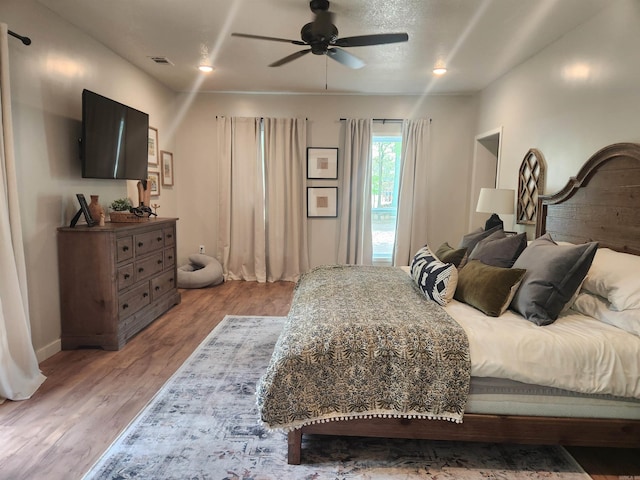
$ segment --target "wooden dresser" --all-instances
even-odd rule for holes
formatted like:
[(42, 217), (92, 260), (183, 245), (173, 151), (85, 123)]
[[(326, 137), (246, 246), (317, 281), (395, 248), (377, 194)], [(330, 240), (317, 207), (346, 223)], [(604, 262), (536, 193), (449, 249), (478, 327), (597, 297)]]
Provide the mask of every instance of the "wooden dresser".
[(58, 250), (61, 314), (61, 341), (63, 350), (87, 346), (95, 346), (110, 350), (119, 350), (133, 336), (173, 306), (179, 303), (181, 298), (177, 288), (176, 245), (176, 218), (154, 218), (140, 223), (108, 223), (103, 227), (78, 226), (74, 228), (62, 227), (58, 229)]

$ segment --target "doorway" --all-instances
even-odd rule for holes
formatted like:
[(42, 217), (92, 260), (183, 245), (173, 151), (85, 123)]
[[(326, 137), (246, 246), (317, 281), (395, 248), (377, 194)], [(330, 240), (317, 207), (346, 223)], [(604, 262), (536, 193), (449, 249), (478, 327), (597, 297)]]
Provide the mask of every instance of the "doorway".
[(471, 193), (469, 201), (469, 218), (467, 232), (484, 225), (487, 219), (487, 213), (476, 213), (476, 207), (479, 195), (480, 189), (484, 187), (495, 188), (499, 185), (499, 174), (501, 145), (502, 127), (486, 132), (475, 137), (471, 184)]

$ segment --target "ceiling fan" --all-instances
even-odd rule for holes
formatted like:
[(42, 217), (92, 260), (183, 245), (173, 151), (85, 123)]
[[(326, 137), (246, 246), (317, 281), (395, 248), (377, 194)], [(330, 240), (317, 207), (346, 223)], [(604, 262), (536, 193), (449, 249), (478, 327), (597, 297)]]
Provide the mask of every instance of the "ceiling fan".
[(272, 41), (285, 42), (310, 47), (287, 56), (270, 64), (269, 67), (277, 67), (283, 65), (303, 56), (310, 52), (317, 55), (326, 55), (336, 61), (352, 69), (361, 68), (366, 64), (360, 59), (339, 47), (349, 47), (368, 46), (395, 43), (408, 41), (408, 33), (397, 33), (375, 34), (338, 38), (338, 30), (333, 23), (334, 14), (329, 11), (329, 0), (310, 0), (310, 8), (315, 16), (313, 21), (304, 25), (301, 30), (301, 40), (295, 40), (240, 33), (232, 33), (233, 36)]

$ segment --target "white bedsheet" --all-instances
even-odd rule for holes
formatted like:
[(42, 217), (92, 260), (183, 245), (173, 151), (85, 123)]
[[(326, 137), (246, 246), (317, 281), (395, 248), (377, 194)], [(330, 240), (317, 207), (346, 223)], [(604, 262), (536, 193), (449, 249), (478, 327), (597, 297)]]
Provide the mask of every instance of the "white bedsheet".
[(613, 326), (570, 310), (563, 314), (553, 324), (541, 327), (525, 320), (516, 313), (509, 311), (497, 318), (487, 316), (469, 305), (453, 300), (445, 309), (465, 330), (469, 339), (472, 376), (505, 378), (527, 383), (554, 387), (584, 393), (613, 395), (640, 399), (640, 338)]

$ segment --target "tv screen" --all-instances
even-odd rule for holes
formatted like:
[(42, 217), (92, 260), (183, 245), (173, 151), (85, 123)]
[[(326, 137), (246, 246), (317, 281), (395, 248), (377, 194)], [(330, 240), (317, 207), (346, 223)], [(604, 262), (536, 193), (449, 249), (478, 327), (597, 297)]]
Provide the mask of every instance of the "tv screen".
[(147, 114), (98, 94), (85, 89), (82, 95), (82, 106), (83, 110), (81, 148), (82, 176), (86, 178), (123, 179), (139, 180), (147, 178), (148, 152), (148, 140), (149, 118)]

